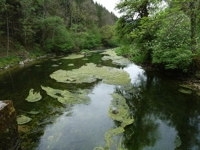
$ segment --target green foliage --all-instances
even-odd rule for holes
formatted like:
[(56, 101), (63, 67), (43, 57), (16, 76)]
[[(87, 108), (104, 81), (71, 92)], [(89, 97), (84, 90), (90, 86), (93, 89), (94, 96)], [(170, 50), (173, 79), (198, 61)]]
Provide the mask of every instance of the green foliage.
[(118, 45), (117, 42), (115, 33), (115, 29), (114, 26), (107, 25), (102, 27), (100, 33), (101, 31), (101, 37), (102, 35), (101, 39), (102, 43), (105, 47), (116, 47)]
[[(167, 1), (166, 4), (169, 4), (164, 8), (160, 7), (161, 1), (157, 0), (140, 0), (136, 1), (126, 0), (122, 0), (117, 6), (120, 11), (124, 13), (117, 23), (117, 29), (118, 36), (122, 42), (126, 46), (122, 46), (118, 51), (119, 54), (127, 56), (131, 59), (137, 62), (143, 63), (147, 63), (156, 64), (156, 66), (161, 66), (167, 69), (179, 69), (185, 71), (187, 71), (194, 59), (194, 56), (198, 54), (199, 45), (198, 42), (200, 34), (199, 29), (199, 10), (200, 6), (198, 0), (187, 2), (189, 1)], [(130, 44), (130, 46), (126, 45)]]
[(73, 48), (73, 42), (71, 38), (70, 37), (69, 33), (66, 28), (64, 24), (64, 22), (62, 18), (55, 16), (54, 17), (50, 17), (46, 18), (45, 19), (41, 21), (40, 27), (43, 32), (42, 33), (43, 43), (43, 47), (48, 51), (64, 51), (64, 52), (68, 51)]
[[(109, 25), (113, 25), (117, 18), (112, 13), (108, 12), (105, 8), (91, 0), (47, 0), (0, 0), (0, 37), (5, 42), (1, 45), (1, 49), (5, 49), (7, 52), (14, 47), (16, 41), (26, 49), (30, 50), (34, 49), (35, 45), (38, 45), (39, 49), (45, 52), (61, 52), (68, 53), (74, 51), (79, 51), (82, 49), (89, 49), (96, 48), (102, 46), (102, 37), (104, 38), (106, 33), (100, 32), (102, 26)], [(113, 39), (107, 40), (108, 45), (113, 45)], [(111, 34), (109, 29), (108, 34)]]
[(170, 13), (171, 14), (164, 15), (166, 19), (162, 19), (162, 21), (160, 25), (160, 28), (158, 29), (156, 34), (157, 38), (153, 41), (152, 45), (153, 53), (152, 58), (153, 56), (153, 63), (165, 65), (163, 66), (167, 69), (178, 69), (187, 70), (188, 66), (191, 64), (193, 55), (191, 50), (190, 49), (189, 45), (190, 41), (190, 31), (189, 33), (190, 26), (189, 21), (187, 16), (182, 13), (178, 14), (174, 14)]
[(116, 33), (119, 39), (119, 42), (123, 44), (128, 44), (132, 43), (132, 39), (130, 35), (130, 31), (131, 33), (135, 27), (136, 23), (136, 21), (132, 21), (134, 22), (124, 19), (126, 18), (122, 17), (118, 19), (116, 26)]
[(131, 60), (137, 63), (143, 63), (146, 58), (145, 59), (146, 55), (145, 53), (141, 53), (139, 49), (137, 48), (132, 44), (129, 45), (124, 45), (116, 49), (116, 53), (119, 55), (121, 55), (127, 57)]
[(153, 56), (153, 63), (165, 65), (163, 66), (167, 69), (181, 69), (186, 72), (189, 66), (192, 62), (192, 52), (190, 50), (182, 49), (177, 49), (179, 48), (171, 50), (170, 49), (160, 50), (155, 50)]
[(90, 30), (87, 30), (87, 31), (75, 33), (73, 33), (73, 38), (75, 43), (74, 45), (76, 46), (73, 48), (79, 50), (84, 49), (89, 49), (94, 48), (100, 45), (100, 36), (98, 32), (94, 32)]
[(19, 62), (21, 60), (17, 57), (13, 56), (6, 56), (8, 57), (4, 57), (0, 59), (0, 68), (4, 67), (9, 64), (15, 64)]

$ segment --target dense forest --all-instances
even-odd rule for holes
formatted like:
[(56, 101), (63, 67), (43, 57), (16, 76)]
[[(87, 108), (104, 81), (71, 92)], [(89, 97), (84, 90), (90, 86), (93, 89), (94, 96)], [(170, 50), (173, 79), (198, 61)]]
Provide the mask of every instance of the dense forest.
[[(30, 54), (38, 55), (49, 52), (64, 53), (69, 53), (96, 48), (115, 47), (121, 45), (117, 52), (119, 55), (123, 55), (128, 57), (135, 62), (151, 65), (155, 68), (167, 70), (180, 70), (185, 72), (192, 71), (200, 68), (199, 62), (200, 22), (200, 0), (122, 0), (118, 3), (117, 8), (122, 16), (118, 18), (103, 7), (92, 0), (0, 0), (0, 57), (8, 59), (16, 54), (25, 58)], [(18, 59), (14, 61), (20, 61)]]
[(153, 65), (155, 69), (156, 68), (168, 70), (173, 70), (192, 71), (196, 70), (199, 65), (200, 35), (200, 0), (121, 0), (117, 7), (123, 15), (118, 21), (117, 26), (117, 31), (123, 45), (118, 51), (119, 54), (128, 56), (129, 57), (136, 62), (144, 63), (149, 65)]
[(115, 46), (116, 43), (114, 37), (114, 30), (113, 26), (117, 19), (115, 15), (109, 12), (102, 6), (96, 3), (91, 0), (0, 0), (0, 51), (1, 57), (10, 57), (14, 54), (17, 55), (27, 55), (31, 53), (52, 52), (66, 52), (64, 53), (76, 52), (84, 49), (88, 49), (100, 47), (110, 47)]

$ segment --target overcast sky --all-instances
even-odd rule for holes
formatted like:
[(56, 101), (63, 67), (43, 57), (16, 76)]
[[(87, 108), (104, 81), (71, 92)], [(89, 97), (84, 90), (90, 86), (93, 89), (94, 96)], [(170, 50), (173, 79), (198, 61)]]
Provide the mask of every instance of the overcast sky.
[(93, 0), (93, 1), (98, 3), (105, 7), (107, 9), (111, 12), (112, 12), (118, 16), (120, 15), (118, 14), (116, 9), (115, 11), (115, 8), (116, 4), (121, 0)]

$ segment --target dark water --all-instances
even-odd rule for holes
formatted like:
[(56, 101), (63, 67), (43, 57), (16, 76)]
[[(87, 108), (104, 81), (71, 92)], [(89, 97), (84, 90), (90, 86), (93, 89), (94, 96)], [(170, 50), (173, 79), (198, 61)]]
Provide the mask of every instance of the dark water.
[[(66, 84), (58, 83), (49, 77), (50, 74), (59, 69), (69, 70), (80, 67), (86, 63), (91, 62), (98, 64), (120, 68), (121, 67), (113, 65), (110, 61), (101, 61), (101, 54), (95, 53), (87, 59), (89, 60), (79, 59), (73, 60), (51, 59), (38, 64), (23, 68), (12, 72), (8, 72), (0, 78), (0, 91), (1, 99), (13, 99), (18, 115), (22, 114), (31, 117), (32, 121), (25, 125), (20, 126), (20, 132), (23, 150), (92, 150), (96, 147), (104, 147), (105, 143), (104, 138), (105, 132), (120, 125), (109, 118), (108, 111), (112, 98), (111, 94), (116, 92), (124, 96), (131, 111), (130, 114), (134, 119), (134, 123), (126, 127), (124, 133), (117, 136), (114, 145), (114, 150), (121, 145), (121, 149), (134, 150), (200, 150), (200, 98), (195, 94), (187, 95), (183, 94), (178, 91), (180, 87), (178, 82), (167, 78), (159, 76), (151, 72), (147, 72), (135, 64), (131, 64), (121, 69), (123, 69), (129, 73), (131, 78), (131, 86), (127, 87), (117, 86), (105, 84), (100, 81), (95, 83), (87, 84)], [(61, 104), (56, 100), (50, 97), (41, 89), (41, 85), (48, 86), (58, 89), (66, 89), (72, 92), (78, 89), (90, 89), (89, 96), (91, 100), (89, 102), (73, 105), (65, 105)], [(35, 103), (29, 103), (25, 101), (31, 88), (41, 92), (43, 99)], [(40, 113), (35, 115), (28, 113), (31, 111), (37, 111)], [(75, 67), (68, 67), (69, 62), (75, 64)], [(60, 65), (57, 67), (53, 67), (54, 64)]]

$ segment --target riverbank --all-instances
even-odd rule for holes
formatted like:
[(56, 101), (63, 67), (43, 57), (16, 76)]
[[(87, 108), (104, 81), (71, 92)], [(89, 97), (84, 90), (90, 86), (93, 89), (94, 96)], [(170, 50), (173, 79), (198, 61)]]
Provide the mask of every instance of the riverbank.
[(30, 51), (32, 52), (26, 51), (20, 52), (16, 52), (10, 51), (8, 57), (5, 53), (1, 53), (0, 58), (0, 74), (2, 74), (7, 71), (9, 70), (15, 69), (19, 67), (24, 67), (24, 66), (33, 64), (38, 62), (44, 59), (51, 57), (55, 57), (55, 54), (51, 53), (47, 53), (40, 51)]

